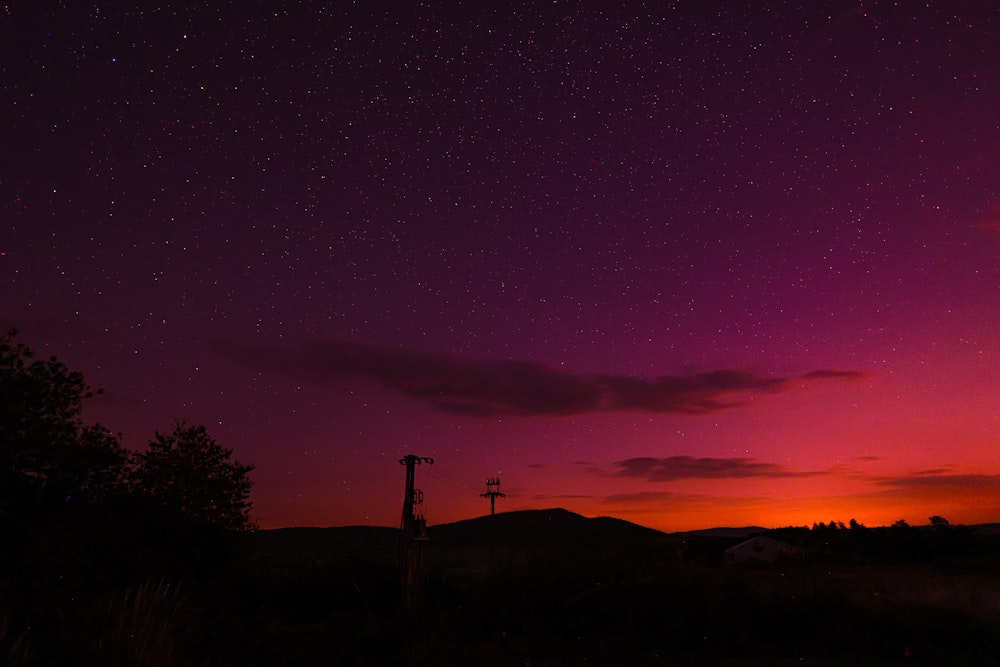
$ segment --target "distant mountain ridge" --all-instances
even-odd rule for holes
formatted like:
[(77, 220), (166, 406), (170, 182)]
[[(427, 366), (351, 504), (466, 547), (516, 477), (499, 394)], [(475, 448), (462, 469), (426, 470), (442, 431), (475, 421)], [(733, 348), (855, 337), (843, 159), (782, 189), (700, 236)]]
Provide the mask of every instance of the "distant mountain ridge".
[(673, 535), (690, 536), (718, 537), (725, 538), (741, 538), (763, 533), (768, 531), (768, 529), (760, 526), (748, 526), (744, 527), (721, 527), (672, 533)]
[(532, 529), (586, 533), (593, 532), (609, 537), (613, 535), (630, 540), (642, 540), (689, 536), (734, 538), (747, 537), (768, 531), (767, 527), (755, 526), (705, 528), (698, 530), (677, 531), (669, 533), (610, 516), (588, 517), (560, 508), (537, 510), (521, 510), (500, 513), (494, 516), (487, 515), (429, 527), (428, 534), (447, 534), (453, 531), (476, 534), (483, 530), (495, 531), (498, 537), (510, 530)]
[[(679, 541), (677, 536), (612, 517), (589, 518), (561, 508), (515, 511), (482, 516), (450, 523), (428, 526), (424, 551), (428, 558), (467, 558), (470, 551), (479, 552), (495, 547), (523, 550), (559, 550), (569, 548), (598, 549), (642, 549), (666, 547)], [(298, 527), (263, 530), (246, 536), (254, 559), (270, 562), (313, 564), (360, 559), (394, 561), (398, 553), (398, 528), (362, 526), (324, 528)]]
[(581, 546), (630, 546), (647, 545), (668, 540), (669, 536), (665, 533), (620, 519), (609, 517), (588, 518), (561, 508), (538, 510), (525, 510), (500, 513), (429, 527), (428, 536), (432, 541), (451, 546), (495, 543), (510, 546), (557, 546), (568, 542)]
[[(494, 547), (524, 550), (576, 548), (589, 549), (648, 549), (673, 551), (679, 544), (696, 540), (714, 544), (716, 540), (735, 542), (770, 530), (759, 526), (723, 527), (667, 533), (613, 517), (588, 517), (560, 508), (512, 511), (429, 526), (424, 549), (429, 557), (456, 558), (466, 551), (480, 552)], [(371, 559), (394, 562), (397, 556), (399, 532), (397, 528), (368, 526), (327, 527), (298, 527), (263, 530), (246, 536), (255, 558), (270, 561), (313, 563), (359, 559)], [(967, 527), (982, 535), (1000, 535), (1000, 524), (982, 524)]]

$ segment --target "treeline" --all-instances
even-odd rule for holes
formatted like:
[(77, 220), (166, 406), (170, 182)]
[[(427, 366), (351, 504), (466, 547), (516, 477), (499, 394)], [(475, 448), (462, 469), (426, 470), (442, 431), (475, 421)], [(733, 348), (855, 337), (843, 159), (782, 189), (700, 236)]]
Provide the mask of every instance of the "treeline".
[(929, 517), (929, 526), (912, 526), (904, 520), (896, 521), (893, 525), (869, 528), (852, 518), (846, 525), (841, 521), (819, 522), (809, 527), (787, 527), (770, 530), (767, 535), (804, 549), (817, 558), (823, 556), (872, 563), (926, 563), (975, 559), (984, 563), (990, 562), (990, 555), (997, 555), (1000, 541), (978, 534), (970, 527), (952, 524), (941, 515)]
[(101, 392), (88, 386), (82, 374), (72, 371), (55, 357), (38, 359), (13, 329), (0, 337), (0, 535), (5, 547), (0, 550), (0, 664), (78, 664), (66, 661), (70, 655), (81, 664), (99, 664), (128, 643), (126, 631), (107, 627), (108, 619), (150, 603), (175, 590), (178, 582), (220, 572), (230, 556), (232, 532), (252, 529), (249, 474), (254, 468), (233, 459), (233, 451), (218, 444), (203, 426), (178, 421), (164, 432), (154, 433), (145, 451), (130, 451), (108, 426), (83, 421), (84, 402)]
[(17, 341), (15, 329), (0, 338), (0, 520), (7, 526), (28, 520), (32, 522), (71, 508), (89, 509), (130, 498), (146, 508), (173, 514), (194, 524), (237, 530), (252, 528), (249, 473), (254, 467), (232, 460), (232, 451), (217, 444), (203, 426), (178, 422), (166, 433), (156, 433), (145, 451), (135, 453), (122, 447), (119, 436), (103, 425), (83, 423), (83, 402), (102, 391), (90, 388), (80, 373), (71, 371), (55, 357), (36, 359), (32, 349)]

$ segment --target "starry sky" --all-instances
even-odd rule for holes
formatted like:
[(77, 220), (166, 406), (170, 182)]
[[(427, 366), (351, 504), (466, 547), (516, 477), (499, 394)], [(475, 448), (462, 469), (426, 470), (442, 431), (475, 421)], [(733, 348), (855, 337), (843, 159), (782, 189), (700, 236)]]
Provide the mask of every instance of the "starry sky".
[(261, 526), (399, 525), (406, 453), (435, 459), (416, 470), (428, 524), (487, 514), (485, 477), (501, 477), (500, 511), (560, 506), (590, 516), (611, 515), (667, 531), (730, 525), (785, 526), (854, 518), (870, 526), (942, 515), (955, 524), (1000, 520), (1000, 7), (997, 2), (467, 2), (363, 3), (274, 0), (164, 0), (159, 2), (17, 0), (0, 4), (0, 323), (42, 354), (54, 354), (106, 393), (90, 401), (85, 418), (108, 425), (134, 450), (179, 419), (202, 424), (242, 462), (253, 463), (255, 517)]

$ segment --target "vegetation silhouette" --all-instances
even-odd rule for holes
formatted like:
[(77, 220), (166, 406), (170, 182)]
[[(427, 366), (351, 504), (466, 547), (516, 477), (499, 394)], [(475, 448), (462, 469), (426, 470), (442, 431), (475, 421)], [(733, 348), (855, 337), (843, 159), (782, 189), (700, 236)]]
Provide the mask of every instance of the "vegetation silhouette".
[[(0, 338), (0, 528), (8, 546), (0, 551), (0, 664), (153, 664), (120, 643), (136, 633), (125, 630), (149, 613), (164, 615), (176, 605), (159, 604), (160, 593), (183, 578), (220, 572), (233, 555), (231, 533), (255, 528), (250, 516), (251, 467), (232, 460), (232, 450), (218, 445), (203, 426), (177, 422), (168, 433), (157, 433), (144, 452), (131, 452), (121, 446), (120, 437), (102, 424), (86, 424), (83, 418), (84, 401), (100, 393), (55, 357), (39, 359), (12, 329)], [(100, 627), (99, 620), (110, 614), (119, 618), (118, 631)], [(162, 637), (149, 646), (165, 646)]]
[(122, 489), (128, 458), (117, 437), (101, 424), (86, 425), (82, 419), (83, 401), (100, 392), (89, 387), (80, 373), (71, 371), (55, 357), (36, 359), (31, 349), (16, 340), (16, 329), (0, 337), (0, 522), (36, 521), (37, 516), (70, 504), (94, 504)]
[(214, 525), (227, 530), (244, 530), (256, 527), (249, 514), (252, 506), (250, 499), (251, 482), (248, 475), (255, 467), (232, 460), (233, 450), (222, 447), (210, 436), (204, 426), (177, 422), (169, 433), (157, 433), (145, 452), (136, 453), (132, 458), (129, 480), (135, 493), (147, 495), (164, 508), (201, 525)]

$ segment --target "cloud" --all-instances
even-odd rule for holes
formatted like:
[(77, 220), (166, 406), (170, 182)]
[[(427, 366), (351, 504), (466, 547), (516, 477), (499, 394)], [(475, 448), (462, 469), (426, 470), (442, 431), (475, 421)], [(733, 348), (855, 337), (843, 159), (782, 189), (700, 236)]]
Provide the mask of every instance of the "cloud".
[(592, 500), (594, 496), (586, 494), (557, 494), (553, 495), (541, 494), (532, 495), (533, 500), (543, 501), (562, 500)]
[(708, 496), (685, 494), (678, 494), (667, 492), (645, 491), (646, 492), (625, 493), (609, 495), (604, 498), (605, 503), (624, 504), (655, 504), (669, 502), (677, 502), (695, 500), (704, 500)]
[(934, 476), (945, 475), (954, 469), (951, 467), (940, 467), (934, 468), (924, 469), (912, 472), (910, 479), (920, 478), (928, 476)]
[(921, 471), (930, 474), (912, 473), (907, 475), (872, 477), (867, 480), (875, 486), (875, 491), (864, 494), (864, 497), (890, 499), (902, 506), (912, 503), (941, 503), (943, 507), (960, 505), (967, 508), (977, 507), (983, 509), (994, 507), (1000, 498), (1000, 475), (992, 474), (958, 473), (945, 473), (930, 471)]
[(611, 409), (623, 410), (636, 409), (651, 412), (667, 412), (691, 414), (705, 414), (739, 406), (742, 402), (736, 395), (747, 392), (773, 393), (785, 390), (788, 380), (784, 378), (768, 378), (743, 370), (718, 370), (681, 376), (665, 376), (649, 379), (634, 377), (602, 375), (599, 380), (604, 389)]
[(484, 360), (348, 341), (324, 341), (305, 344), (297, 348), (262, 346), (223, 349), (224, 355), (255, 368), (264, 368), (320, 384), (351, 377), (370, 380), (415, 399), (422, 400), (445, 412), (482, 417), (518, 415), (554, 416), (632, 410), (659, 413), (708, 414), (744, 404), (750, 393), (781, 393), (805, 382), (858, 379), (865, 376), (859, 371), (822, 369), (791, 377), (768, 377), (748, 370), (730, 369), (646, 378), (607, 374), (579, 374), (536, 361), (512, 360)]
[(784, 478), (817, 476), (825, 473), (819, 472), (797, 472), (776, 464), (757, 461), (751, 458), (696, 458), (688, 456), (674, 456), (665, 458), (643, 457), (633, 458), (615, 462), (619, 469), (615, 476), (641, 478), (653, 482), (671, 481), (683, 479), (759, 478)]
[(874, 484), (891, 489), (920, 489), (943, 488), (973, 490), (977, 489), (1000, 488), (1000, 475), (964, 474), (943, 474), (940, 470), (926, 471), (907, 476), (872, 478)]

